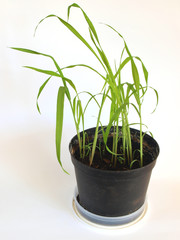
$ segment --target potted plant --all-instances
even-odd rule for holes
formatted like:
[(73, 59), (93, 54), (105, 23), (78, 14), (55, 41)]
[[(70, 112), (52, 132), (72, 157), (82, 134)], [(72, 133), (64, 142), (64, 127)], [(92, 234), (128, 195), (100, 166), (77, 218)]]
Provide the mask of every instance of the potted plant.
[[(49, 15), (40, 21), (35, 30), (36, 31), (40, 23), (49, 18), (56, 18), (84, 44), (94, 56), (104, 70), (104, 74), (100, 73), (97, 69), (85, 64), (76, 64), (61, 68), (52, 56), (29, 49), (19, 48), (12, 49), (31, 54), (40, 55), (51, 59), (55, 65), (56, 71), (46, 70), (27, 66), (25, 67), (50, 76), (40, 88), (38, 93), (37, 100), (45, 87), (48, 81), (53, 77), (58, 77), (62, 79), (62, 86), (58, 88), (56, 122), (56, 148), (57, 158), (63, 170), (66, 172), (62, 165), (61, 158), (61, 140), (63, 124), (64, 100), (66, 97), (69, 102), (77, 134), (72, 139), (69, 146), (72, 161), (75, 168), (77, 183), (77, 189), (74, 199), (75, 207), (78, 212), (87, 219), (93, 222), (106, 225), (119, 225), (128, 223), (133, 221), (140, 217), (145, 210), (145, 202), (146, 194), (152, 170), (156, 162), (159, 152), (159, 147), (157, 143), (153, 138), (151, 132), (149, 136), (145, 130), (143, 133), (143, 127), (148, 127), (143, 123), (142, 116), (142, 111), (143, 101), (149, 89), (153, 90), (156, 96), (158, 105), (158, 94), (156, 90), (148, 85), (148, 72), (144, 64), (140, 58), (132, 55), (123, 36), (112, 27), (106, 24), (105, 25), (118, 35), (123, 43), (123, 48), (120, 56), (119, 63), (112, 67), (105, 53), (102, 48), (98, 35), (92, 22), (82, 8), (75, 3), (68, 7), (68, 19), (72, 7), (80, 9), (88, 26), (92, 46), (70, 23), (55, 15)], [(65, 69), (79, 68), (81, 67), (86, 68), (91, 71), (95, 72), (103, 81), (102, 90), (96, 94), (83, 91), (88, 97), (87, 103), (84, 106), (81, 99), (81, 93), (77, 92), (76, 84), (63, 73)], [(85, 117), (87, 109), (92, 101), (96, 103), (98, 108), (97, 122), (95, 127), (90, 129), (85, 129)], [(121, 74), (126, 65), (130, 65), (133, 78), (129, 81), (123, 81)], [(101, 119), (102, 113), (107, 107), (106, 102), (110, 102), (109, 113), (109, 120), (106, 126), (102, 126)], [(135, 111), (138, 118), (138, 123), (130, 122), (129, 115), (130, 111)], [(137, 62), (140, 62), (143, 74), (143, 80), (141, 80), (137, 66)], [(132, 128), (133, 125), (137, 125), (139, 129)], [(40, 110), (37, 102), (37, 106), (39, 113)], [(72, 97), (72, 91), (75, 93)]]

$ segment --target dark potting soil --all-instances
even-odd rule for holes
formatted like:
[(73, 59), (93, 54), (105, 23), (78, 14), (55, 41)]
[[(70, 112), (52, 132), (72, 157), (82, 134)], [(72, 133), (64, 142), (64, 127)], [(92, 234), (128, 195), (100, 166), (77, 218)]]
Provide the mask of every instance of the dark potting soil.
[[(103, 145), (102, 141), (101, 144), (101, 151), (99, 147), (99, 142), (97, 142), (97, 146), (93, 160), (91, 167), (98, 169), (105, 170), (124, 171), (132, 169), (135, 169), (140, 167), (140, 158), (139, 147), (139, 143), (135, 142), (132, 142), (132, 145), (133, 159), (136, 160), (132, 165), (128, 164), (127, 156), (125, 156), (125, 161), (117, 157), (117, 160), (115, 165), (113, 160), (112, 162), (112, 154), (108, 151), (106, 149)], [(79, 148), (76, 148), (74, 155), (76, 159), (89, 166), (89, 161), (90, 155), (88, 154), (83, 158), (84, 159), (80, 158)], [(143, 166), (144, 166), (150, 163), (153, 159), (151, 155), (148, 151), (144, 150), (143, 151)], [(113, 137), (109, 138), (108, 144), (107, 144), (109, 149), (112, 150), (112, 138)], [(118, 146), (118, 154), (122, 154), (122, 143), (120, 142)]]

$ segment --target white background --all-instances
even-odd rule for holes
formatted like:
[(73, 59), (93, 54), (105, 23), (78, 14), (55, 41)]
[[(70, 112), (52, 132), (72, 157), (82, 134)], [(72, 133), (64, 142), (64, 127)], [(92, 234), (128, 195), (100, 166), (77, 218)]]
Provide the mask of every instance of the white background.
[[(65, 117), (62, 144), (62, 161), (70, 176), (63, 173), (56, 159), (54, 134), (55, 126), (56, 98), (60, 80), (54, 78), (47, 86), (40, 99), (41, 115), (36, 111), (36, 98), (40, 85), (46, 80), (46, 76), (20, 67), (26, 65), (55, 70), (50, 60), (38, 56), (25, 54), (11, 50), (9, 47), (20, 47), (29, 48), (53, 55), (61, 66), (79, 63), (88, 63), (95, 67), (99, 66), (88, 50), (60, 23), (55, 19), (46, 20), (39, 28), (35, 38), (33, 36), (34, 28), (41, 19), (49, 14), (56, 14), (66, 19), (67, 6), (74, 2), (69, 0), (33, 0), (29, 1), (15, 0), (1, 1), (0, 28), (0, 239), (79, 239), (83, 238), (90, 239), (94, 238), (101, 239), (149, 239), (179, 239), (180, 233), (178, 228), (180, 209), (179, 205), (180, 199), (179, 185), (180, 181), (179, 171), (180, 167), (179, 148), (179, 124), (180, 116), (179, 112), (180, 94), (180, 63), (179, 59), (180, 53), (180, 2), (176, 0), (153, 0), (149, 1), (135, 0), (93, 0), (89, 1), (85, 0), (77, 1), (87, 13), (100, 33), (100, 38), (112, 62), (117, 54), (120, 41), (112, 37), (112, 32), (99, 23), (107, 23), (113, 26), (124, 36), (133, 55), (141, 57), (149, 72), (149, 84), (159, 91), (159, 105), (156, 112), (151, 116), (152, 107), (155, 102), (153, 93), (148, 96), (144, 119), (153, 133), (160, 146), (160, 153), (156, 166), (153, 171), (152, 179), (148, 194), (149, 204), (148, 213), (142, 221), (128, 229), (114, 230), (107, 230), (97, 229), (79, 221), (74, 215), (71, 204), (74, 188), (76, 184), (73, 169), (68, 150), (68, 144), (75, 131), (70, 110), (67, 102), (65, 106)], [(80, 71), (74, 70), (66, 73), (76, 81), (79, 92), (83, 89), (93, 91), (100, 88), (97, 77), (88, 71)], [(72, 9), (72, 15), (70, 21), (87, 36), (88, 32), (81, 13), (78, 9)], [(89, 111), (86, 127), (93, 127), (95, 123), (93, 108)]]

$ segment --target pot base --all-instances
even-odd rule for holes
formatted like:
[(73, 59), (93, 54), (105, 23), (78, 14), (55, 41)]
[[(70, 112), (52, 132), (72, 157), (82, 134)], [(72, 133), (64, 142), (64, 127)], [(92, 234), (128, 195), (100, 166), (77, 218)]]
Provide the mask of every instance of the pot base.
[(145, 203), (136, 211), (128, 215), (117, 217), (108, 217), (97, 215), (88, 211), (81, 206), (77, 200), (78, 194), (77, 190), (75, 190), (75, 192), (72, 204), (74, 212), (78, 217), (80, 219), (89, 224), (93, 226), (104, 228), (122, 228), (130, 226), (136, 223), (141, 220), (144, 216), (147, 210), (147, 204), (146, 200)]

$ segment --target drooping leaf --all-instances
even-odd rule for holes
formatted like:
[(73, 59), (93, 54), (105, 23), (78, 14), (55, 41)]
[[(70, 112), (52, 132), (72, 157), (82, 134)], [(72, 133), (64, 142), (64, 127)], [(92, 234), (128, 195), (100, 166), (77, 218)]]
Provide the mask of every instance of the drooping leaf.
[(139, 74), (135, 63), (134, 60), (131, 59), (132, 74), (134, 82), (137, 92), (138, 96), (139, 94), (139, 85), (140, 83)]
[(69, 85), (73, 88), (76, 93), (77, 93), (76, 87), (75, 86), (73, 82), (71, 82), (73, 81), (65, 77), (63, 77), (63, 81), (64, 79), (67, 83), (68, 82)]
[(24, 48), (17, 48), (13, 47), (10, 49), (12, 49), (23, 52), (31, 54), (34, 54), (44, 56), (52, 59), (61, 77), (64, 77), (60, 67), (59, 66), (53, 57), (50, 55), (42, 53), (32, 50)]
[(141, 117), (141, 115), (138, 109), (135, 104), (131, 103), (129, 104), (132, 105), (136, 111), (139, 117), (140, 119)]
[(130, 165), (130, 169), (132, 169), (133, 165), (133, 164), (137, 162), (139, 165), (140, 166), (141, 166), (140, 161), (135, 159), (135, 160), (132, 161)]
[(153, 139), (154, 137), (151, 131), (148, 131), (144, 132), (142, 137), (143, 137), (147, 134), (151, 134), (150, 135)]
[(57, 105), (56, 120), (56, 150), (57, 158), (61, 167), (62, 167), (63, 171), (67, 173), (68, 174), (66, 170), (63, 168), (61, 160), (61, 141), (62, 137), (63, 121), (64, 105), (65, 88), (66, 87), (60, 87), (58, 91), (57, 101)]
[(76, 105), (76, 95), (73, 100), (72, 108), (73, 114), (75, 117)]
[(99, 43), (99, 41), (97, 33), (93, 24), (87, 15), (84, 11), (78, 4), (74, 3), (68, 7), (68, 18), (69, 20), (70, 12), (71, 7), (75, 7), (80, 9), (81, 10), (88, 25), (90, 30), (93, 34), (97, 42)]
[(38, 101), (39, 98), (41, 93), (50, 79), (52, 78), (50, 76), (41, 86), (39, 89), (39, 90), (36, 101), (36, 105), (39, 112), (41, 114), (39, 106)]
[[(104, 52), (101, 47), (98, 47), (90, 30), (90, 35), (91, 39), (95, 46), (99, 54), (101, 59), (102, 59), (102, 63), (101, 63), (106, 71), (107, 73), (111, 71), (111, 69), (107, 58)], [(103, 64), (104, 62), (105, 66)], [(107, 67), (107, 71), (106, 69)]]
[(90, 45), (74, 27), (66, 21), (56, 15), (52, 14), (51, 14), (47, 16), (40, 21), (36, 27), (35, 31), (36, 31), (38, 27), (45, 19), (53, 17), (57, 18), (61, 23), (75, 35), (89, 50), (94, 54), (97, 59), (101, 62), (101, 61), (96, 53)]
[(60, 70), (62, 70), (70, 68), (80, 67), (84, 67), (89, 69), (96, 73), (102, 78), (106, 81), (106, 78), (100, 73), (95, 69), (90, 66), (83, 64), (76, 64), (74, 65), (70, 65), (65, 67)]
[[(130, 123), (129, 126), (138, 125), (140, 125), (140, 123)], [(147, 125), (146, 125), (142, 123), (141, 124), (141, 125), (146, 127), (147, 128), (148, 128)]]
[(108, 24), (102, 23), (100, 24), (103, 24), (108, 27), (110, 28), (114, 31), (124, 40), (123, 36), (114, 28)]
[(115, 79), (119, 73), (130, 60), (130, 57), (127, 57), (120, 65), (117, 71), (116, 70), (116, 74), (114, 76)]
[(139, 57), (134, 57), (137, 59), (141, 62), (144, 75), (146, 83), (147, 86), (148, 84), (148, 72), (143, 62), (142, 61)]
[(50, 70), (45, 70), (33, 67), (28, 66), (24, 66), (24, 67), (38, 72), (43, 73), (48, 75), (57, 77), (61, 77), (58, 73)]
[(32, 54), (41, 55), (42, 55), (42, 54), (36, 51), (28, 49), (22, 48), (11, 47), (11, 49), (23, 52)]
[(81, 102), (78, 98), (77, 105), (77, 120), (78, 126), (80, 123), (80, 122), (83, 112)]
[(100, 108), (100, 104), (98, 102), (96, 98), (96, 96), (100, 95), (101, 94), (96, 94), (94, 95), (89, 92), (85, 91), (83, 92), (86, 93), (90, 95), (91, 96), (86, 105), (84, 109), (84, 113), (82, 114), (85, 114), (87, 108), (92, 99), (95, 101), (99, 108)]
[(155, 109), (151, 112), (154, 113), (156, 109), (159, 102), (159, 97), (158, 93), (156, 89), (152, 87), (148, 87), (150, 88), (155, 92), (156, 98), (156, 104)]

